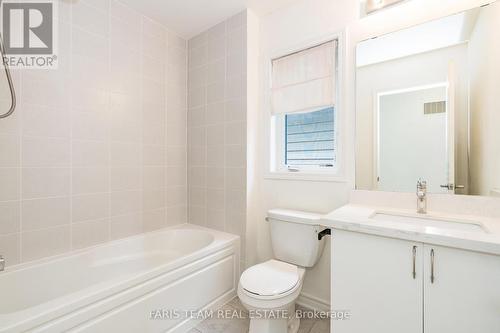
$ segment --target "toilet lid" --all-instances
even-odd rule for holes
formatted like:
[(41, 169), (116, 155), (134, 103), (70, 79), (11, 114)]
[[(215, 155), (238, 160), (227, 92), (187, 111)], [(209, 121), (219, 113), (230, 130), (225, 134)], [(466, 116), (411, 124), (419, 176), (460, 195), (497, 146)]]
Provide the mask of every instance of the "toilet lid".
[(270, 261), (250, 267), (242, 275), (240, 279), (241, 286), (250, 293), (262, 296), (273, 296), (285, 293), (295, 287), (299, 281), (299, 275), (297, 266), (274, 260), (270, 260)]

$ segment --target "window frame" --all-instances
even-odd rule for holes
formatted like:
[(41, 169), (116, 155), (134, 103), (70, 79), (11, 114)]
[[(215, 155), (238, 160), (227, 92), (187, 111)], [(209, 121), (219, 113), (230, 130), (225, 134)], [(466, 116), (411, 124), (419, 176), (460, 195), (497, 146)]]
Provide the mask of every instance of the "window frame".
[[(269, 179), (300, 180), (342, 182), (347, 182), (345, 174), (345, 161), (344, 147), (346, 131), (343, 97), (344, 57), (344, 32), (339, 32), (322, 38), (306, 41), (286, 50), (277, 51), (266, 57), (265, 65), (264, 69), (265, 73), (264, 77), (267, 82), (262, 86), (265, 90), (263, 93), (264, 98), (265, 140), (264, 140), (266, 156), (265, 163), (265, 173), (264, 178)], [(278, 116), (271, 114), (271, 97), (273, 60), (320, 45), (333, 40), (337, 40), (336, 70), (335, 74), (336, 78), (336, 101), (334, 113), (335, 138), (336, 142), (336, 164), (333, 168), (315, 166), (311, 167), (304, 167), (288, 169), (285, 165), (285, 138), (284, 134), (285, 130), (285, 115)], [(321, 109), (309, 111), (311, 112), (320, 110)]]

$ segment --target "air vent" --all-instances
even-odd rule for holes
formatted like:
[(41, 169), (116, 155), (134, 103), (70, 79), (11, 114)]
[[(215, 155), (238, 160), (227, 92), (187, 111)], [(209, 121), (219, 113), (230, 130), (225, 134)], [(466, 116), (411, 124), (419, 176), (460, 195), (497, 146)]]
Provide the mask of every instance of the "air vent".
[(424, 105), (424, 114), (427, 115), (435, 114), (446, 113), (446, 101), (438, 101), (440, 102), (436, 102), (426, 103)]

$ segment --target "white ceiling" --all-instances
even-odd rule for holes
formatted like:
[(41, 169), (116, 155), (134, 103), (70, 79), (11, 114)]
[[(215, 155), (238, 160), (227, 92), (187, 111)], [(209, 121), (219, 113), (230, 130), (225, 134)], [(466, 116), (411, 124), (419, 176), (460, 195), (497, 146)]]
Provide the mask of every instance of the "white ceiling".
[(298, 0), (121, 0), (126, 4), (144, 14), (158, 21), (184, 38), (190, 38), (222, 21), (231, 16), (238, 13), (247, 8), (251, 8), (259, 15), (264, 15), (283, 7)]

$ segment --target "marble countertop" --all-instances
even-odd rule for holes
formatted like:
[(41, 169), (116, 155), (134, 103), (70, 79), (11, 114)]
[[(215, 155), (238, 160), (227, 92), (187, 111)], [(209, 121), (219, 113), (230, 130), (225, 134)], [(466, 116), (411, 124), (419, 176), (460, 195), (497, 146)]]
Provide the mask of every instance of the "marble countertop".
[[(473, 215), (455, 215), (430, 211), (424, 216), (417, 215), (415, 210), (404, 209), (384, 206), (350, 204), (321, 217), (321, 224), (330, 228), (363, 233), (386, 237), (394, 238), (443, 246), (491, 254), (500, 255), (500, 219)], [(372, 218), (377, 214), (387, 214), (418, 218), (459, 221), (466, 224), (470, 223), (480, 225), (485, 231), (468, 231), (425, 225), (411, 224)]]

